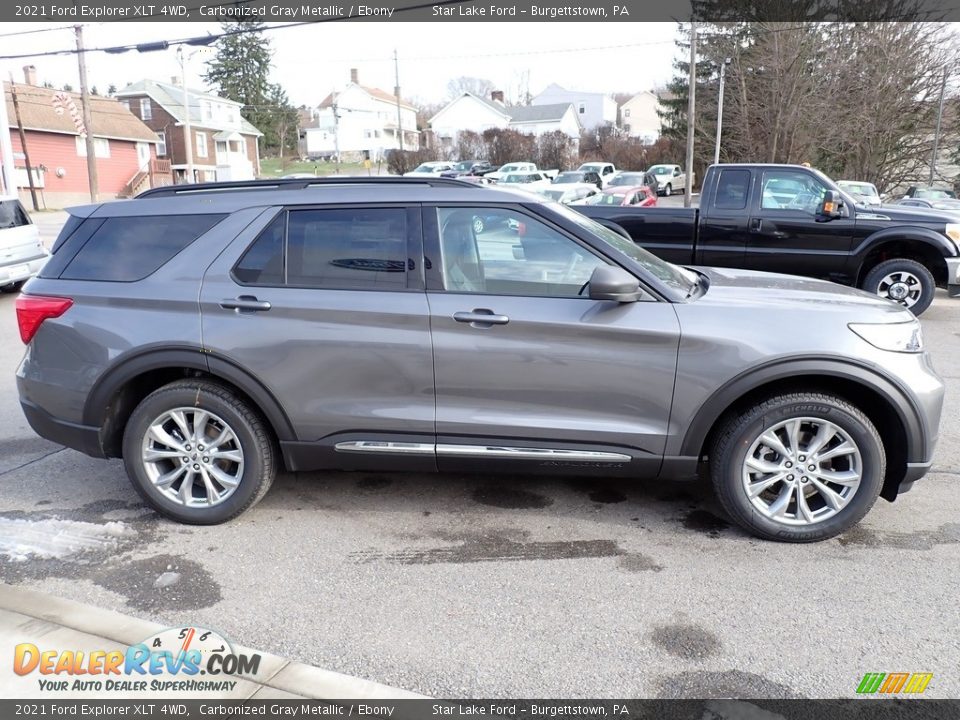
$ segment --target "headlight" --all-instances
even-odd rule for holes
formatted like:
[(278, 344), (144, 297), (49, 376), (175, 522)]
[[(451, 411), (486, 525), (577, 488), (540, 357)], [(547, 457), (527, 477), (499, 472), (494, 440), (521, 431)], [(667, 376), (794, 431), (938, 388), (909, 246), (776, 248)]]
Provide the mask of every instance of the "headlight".
[(959, 245), (960, 245), (960, 224), (952, 223), (947, 223), (945, 227), (945, 235)]
[(875, 347), (888, 351), (910, 353), (917, 353), (923, 350), (922, 330), (919, 321), (914, 321), (903, 323), (871, 324), (850, 324), (848, 327), (861, 338)]

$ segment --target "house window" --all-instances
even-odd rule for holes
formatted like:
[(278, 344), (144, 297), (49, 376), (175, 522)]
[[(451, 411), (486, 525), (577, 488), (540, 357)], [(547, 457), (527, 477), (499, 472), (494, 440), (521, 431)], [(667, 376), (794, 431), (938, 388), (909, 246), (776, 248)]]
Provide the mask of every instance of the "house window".
[(630, 117), (630, 109), (625, 109), (624, 114), (625, 117)]
[(196, 153), (199, 158), (207, 158), (207, 136), (205, 132), (198, 131), (195, 135), (196, 139)]
[[(110, 158), (110, 150), (109, 141), (105, 138), (98, 138), (94, 137), (94, 143), (95, 157), (100, 158)], [(84, 137), (75, 136), (76, 143), (77, 155), (80, 157), (87, 157), (86, 142)]]
[(158, 157), (162, 156), (166, 156), (167, 152), (166, 139), (166, 135), (165, 131), (158, 131), (157, 134), (157, 148), (156, 152)]
[(226, 141), (216, 141), (215, 146), (215, 152), (218, 159), (221, 157), (226, 155), (228, 150)]
[(120, 102), (124, 106), (127, 111), (130, 111), (131, 109), (130, 101), (125, 99)]
[(152, 120), (152, 106), (150, 98), (140, 98), (140, 116), (142, 120)]
[(585, 103), (579, 103), (578, 106), (578, 110), (579, 114), (585, 114), (586, 106), (585, 108)]

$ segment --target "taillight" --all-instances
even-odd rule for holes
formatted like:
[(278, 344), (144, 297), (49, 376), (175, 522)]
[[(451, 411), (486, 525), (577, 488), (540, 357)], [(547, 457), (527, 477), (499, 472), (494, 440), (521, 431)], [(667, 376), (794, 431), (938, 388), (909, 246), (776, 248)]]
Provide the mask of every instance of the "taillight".
[(72, 306), (74, 300), (67, 298), (28, 295), (22, 294), (16, 300), (15, 304), (20, 335), (22, 340), (26, 345), (30, 342), (43, 322), (47, 319), (59, 317)]

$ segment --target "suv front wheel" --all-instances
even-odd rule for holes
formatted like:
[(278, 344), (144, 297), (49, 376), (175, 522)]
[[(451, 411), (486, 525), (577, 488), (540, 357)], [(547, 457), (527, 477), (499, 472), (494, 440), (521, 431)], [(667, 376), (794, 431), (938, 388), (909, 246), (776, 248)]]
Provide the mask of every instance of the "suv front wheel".
[(126, 426), (123, 441), (123, 453), (126, 470), (135, 488), (148, 504), (161, 514), (183, 523), (202, 525), (222, 523), (235, 517), (251, 507), (265, 495), (275, 475), (275, 454), (272, 439), (262, 418), (231, 390), (219, 384), (197, 380), (185, 380), (169, 384), (148, 395), (134, 410)]
[(789, 542), (811, 542), (827, 539), (845, 531), (860, 521), (873, 505), (880, 492), (885, 472), (885, 452), (877, 430), (863, 412), (840, 397), (816, 393), (800, 393), (773, 397), (727, 419), (717, 436), (710, 456), (712, 481), (719, 501), (730, 516), (742, 527), (761, 538)]

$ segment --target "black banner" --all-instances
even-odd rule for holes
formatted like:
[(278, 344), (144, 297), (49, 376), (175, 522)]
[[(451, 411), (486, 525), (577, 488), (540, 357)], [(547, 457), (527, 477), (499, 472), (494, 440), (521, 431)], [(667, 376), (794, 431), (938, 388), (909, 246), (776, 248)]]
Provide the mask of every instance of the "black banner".
[(458, 720), (485, 718), (516, 719), (583, 720), (587, 718), (622, 718), (626, 720), (951, 720), (960, 717), (960, 700), (757, 700), (741, 701), (719, 700), (341, 700), (256, 700), (236, 701), (164, 700), (148, 699), (135, 701), (80, 699), (74, 700), (0, 700), (0, 716), (6, 720), (13, 718), (206, 718), (210, 720), (224, 720), (243, 717), (344, 718), (405, 720), (439, 718)]

